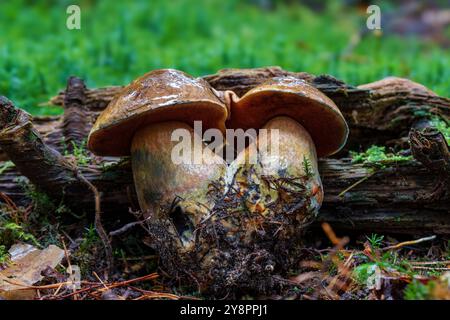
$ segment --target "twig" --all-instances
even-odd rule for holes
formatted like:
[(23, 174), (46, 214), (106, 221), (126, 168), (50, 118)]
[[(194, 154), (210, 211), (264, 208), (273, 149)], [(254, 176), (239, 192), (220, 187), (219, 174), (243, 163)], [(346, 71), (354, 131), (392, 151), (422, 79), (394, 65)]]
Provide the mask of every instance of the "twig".
[[(74, 292), (76, 291), (76, 287), (74, 283), (73, 282), (73, 276), (72, 278), (73, 271), (69, 256), (67, 248), (64, 240), (62, 236), (61, 238), (61, 240), (63, 247), (65, 256), (68, 266), (67, 270), (68, 269), (70, 270), (70, 274), (72, 281), (72, 285), (71, 285), (73, 293)], [(74, 300), (78, 300), (78, 298), (76, 294), (74, 297)], [(60, 288), (59, 287), (57, 291), (59, 291)]]
[(340, 250), (341, 249), (348, 243), (349, 239), (348, 237), (338, 238), (331, 227), (328, 223), (322, 223), (322, 228), (325, 233), (334, 246), (337, 246), (332, 251)]
[(63, 296), (59, 297), (61, 299), (65, 299), (78, 294), (98, 288), (102, 286), (102, 284), (96, 284), (89, 287), (81, 289), (75, 292), (70, 293)]
[(371, 177), (377, 172), (379, 171), (375, 170), (368, 175), (362, 178), (353, 184), (351, 185), (340, 193), (339, 192), (338, 197), (341, 197), (345, 195), (345, 193), (346, 193), (355, 187)]
[[(187, 296), (171, 294), (175, 296), (179, 299), (188, 300), (204, 300), (198, 297), (192, 296)], [(133, 286), (129, 286), (128, 288), (132, 290), (134, 290), (143, 293), (152, 292), (159, 293), (156, 291), (150, 291), (140, 288)], [(162, 293), (165, 294), (169, 294), (171, 293)]]
[(149, 260), (153, 260), (158, 258), (158, 256), (156, 255), (145, 255), (147, 256), (133, 257), (128, 257), (124, 258), (124, 260), (129, 261), (134, 261)]
[(134, 287), (131, 287), (132, 289), (144, 294), (133, 300), (140, 300), (148, 298), (153, 299), (157, 298), (158, 299), (165, 298), (175, 300), (179, 300), (181, 297), (177, 295), (169, 293), (158, 292), (147, 290), (142, 289)]
[(120, 235), (126, 232), (132, 228), (138, 225), (142, 225), (141, 224), (146, 221), (144, 220), (145, 221), (141, 221), (133, 222), (129, 223), (116, 230), (110, 232), (109, 235), (111, 237)]
[[(38, 286), (36, 285), (28, 285), (9, 279), (4, 279), (5, 282), (18, 286), (19, 286), (23, 287), (18, 289), (19, 290), (25, 290), (34, 289), (39, 290), (56, 289), (61, 285), (68, 285), (73, 283), (72, 281), (68, 281), (52, 284)], [(81, 284), (100, 286), (99, 284), (86, 281), (81, 281)]]
[[(108, 284), (108, 289), (110, 289), (127, 285), (131, 283), (137, 282), (139, 281), (152, 280), (157, 278), (160, 276), (156, 273), (152, 273), (144, 276), (124, 281), (110, 284)], [(106, 289), (105, 288), (101, 288), (99, 287), (104, 287), (106, 285), (103, 283), (95, 283), (97, 284), (88, 283), (92, 285), (91, 286), (87, 288), (84, 288), (66, 295), (59, 297), (61, 299), (65, 299), (70, 297), (74, 295), (93, 290), (98, 290), (96, 291), (102, 292)]]
[(0, 198), (4, 200), (4, 201), (11, 210), (16, 211), (18, 210), (17, 206), (14, 202), (9, 196), (2, 192), (0, 192)]
[[(148, 280), (152, 280), (157, 278), (160, 276), (156, 273), (152, 273), (144, 276), (120, 282), (110, 284), (107, 288), (110, 289), (127, 285), (131, 283), (141, 281)], [(100, 288), (102, 289), (98, 289), (98, 291), (103, 291), (106, 289), (104, 288)]]
[(435, 239), (437, 237), (434, 235), (432, 236), (426, 237), (418, 239), (419, 240), (414, 240), (402, 242), (395, 245), (389, 246), (381, 249), (381, 251), (394, 250), (400, 248), (404, 246), (421, 243), (427, 241), (431, 241)]
[(63, 287), (63, 284), (60, 284), (57, 289), (54, 293), (53, 296), (57, 296), (57, 295), (62, 287)]
[(104, 246), (107, 260), (107, 267), (108, 273), (111, 273), (113, 266), (114, 260), (113, 262), (112, 247), (109, 238), (102, 224), (101, 219), (101, 209), (100, 194), (97, 188), (88, 180), (81, 174), (78, 169), (74, 169), (74, 173), (77, 178), (88, 186), (90, 190), (94, 193), (95, 201), (95, 222), (94, 222), (96, 230), (100, 237)]
[(426, 262), (420, 261), (411, 261), (410, 264), (415, 265), (428, 265), (445, 264), (450, 264), (450, 260), (444, 260), (442, 261), (424, 261)]
[(105, 289), (109, 289), (107, 286), (101, 279), (95, 271), (93, 271), (94, 276), (95, 276), (104, 287)]
[(450, 268), (440, 267), (430, 267), (416, 266), (412, 266), (413, 269), (423, 270), (427, 270), (434, 271), (432, 270), (441, 271), (450, 271)]

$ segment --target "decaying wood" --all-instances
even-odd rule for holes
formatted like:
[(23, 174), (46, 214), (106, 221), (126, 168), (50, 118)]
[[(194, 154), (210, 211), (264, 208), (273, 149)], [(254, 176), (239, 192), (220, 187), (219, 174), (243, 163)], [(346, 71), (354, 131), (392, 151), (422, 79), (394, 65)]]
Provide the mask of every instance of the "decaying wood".
[[(351, 163), (350, 159), (321, 159), (320, 169), (326, 196), (317, 222), (328, 221), (337, 231), (348, 232), (353, 231), (407, 233), (419, 233), (430, 232), (450, 234), (449, 193), (442, 193), (433, 198), (422, 196), (435, 193), (438, 183), (436, 170), (430, 174), (430, 168), (419, 155), (420, 150), (426, 153), (424, 142), (415, 152), (416, 160), (400, 166), (395, 166), (381, 170), (342, 196), (338, 195), (346, 188), (372, 173), (370, 169)], [(438, 96), (424, 87), (405, 79), (389, 78), (379, 82), (358, 87), (352, 87), (330, 76), (314, 76), (304, 73), (291, 73), (278, 68), (271, 67), (258, 69), (224, 70), (215, 75), (204, 77), (217, 89), (235, 90), (241, 95), (256, 85), (273, 76), (295, 76), (309, 82), (332, 98), (338, 105), (349, 123), (351, 140), (349, 144), (351, 149), (361, 145), (384, 144), (390, 140), (409, 142), (408, 135), (411, 127), (425, 117), (435, 114), (445, 118), (449, 116), (450, 99)], [(0, 146), (17, 166), (6, 170), (0, 176), (0, 191), (8, 195), (19, 204), (26, 200), (22, 189), (15, 181), (20, 172), (39, 186), (51, 183), (50, 187), (62, 190), (67, 203), (75, 202), (79, 210), (93, 206), (93, 196), (84, 188), (73, 186), (73, 177), (61, 168), (51, 168), (55, 162), (47, 162), (41, 165), (34, 164), (34, 169), (26, 167), (22, 158), (29, 158), (22, 150), (18, 140), (11, 136), (6, 136)], [(88, 166), (79, 168), (80, 172), (98, 189), (102, 196), (102, 209), (105, 213), (120, 212), (127, 214), (129, 206), (136, 210), (136, 199), (129, 162), (124, 160), (94, 157)], [(35, 140), (32, 150), (46, 150), (51, 147), (61, 151), (64, 137), (64, 121), (57, 117), (34, 119), (35, 129), (28, 118), (24, 117), (29, 131), (40, 132), (43, 138)], [(109, 87), (98, 89), (86, 89), (83, 105), (90, 115), (87, 127), (91, 126), (97, 115), (122, 87)], [(51, 100), (52, 104), (62, 105), (66, 96), (62, 93)], [(40, 180), (41, 175), (46, 175), (45, 179)], [(21, 127), (16, 122), (13, 127)], [(2, 118), (8, 120), (8, 114)]]
[(41, 135), (34, 127), (32, 123), (32, 117), (21, 109), (15, 108), (12, 102), (3, 97), (0, 97), (0, 146), (21, 173), (29, 179), (34, 184), (38, 186), (46, 193), (61, 197), (65, 189), (73, 184), (76, 180), (73, 174), (74, 165), (65, 158), (57, 151), (45, 144), (42, 139)]
[(86, 107), (86, 97), (85, 92), (86, 88), (84, 82), (80, 79), (76, 77), (70, 77), (68, 80), (67, 87), (64, 98), (63, 132), (68, 152), (73, 150), (74, 145), (80, 146), (85, 138), (89, 134), (91, 121), (89, 120), (90, 114), (89, 110)]
[[(33, 127), (31, 115), (17, 108), (6, 98), (0, 96), (0, 146), (19, 170), (16, 177), (21, 174), (25, 176), (36, 186), (54, 199), (67, 199), (73, 208), (80, 208), (79, 198), (89, 194), (88, 209), (95, 202), (95, 226), (104, 244), (108, 263), (108, 270), (112, 265), (112, 249), (107, 235), (101, 223), (100, 210), (100, 195), (97, 189), (80, 171), (76, 164), (64, 157), (56, 150), (44, 143), (40, 133)], [(63, 124), (70, 124), (66, 129), (71, 129), (70, 121)], [(80, 114), (71, 112), (76, 118)], [(77, 131), (68, 131), (71, 135)], [(9, 181), (5, 186), (11, 185)], [(4, 188), (3, 183), (0, 189)]]
[[(380, 171), (363, 183), (352, 189), (342, 197), (337, 196), (342, 190), (370, 174), (370, 169), (366, 168), (359, 164), (352, 164), (350, 159), (322, 159), (319, 163), (321, 176), (324, 184), (325, 198), (319, 217), (319, 222), (327, 221), (338, 231), (357, 231), (405, 233), (423, 233), (430, 232), (450, 234), (450, 227), (449, 196), (443, 197), (437, 201), (421, 197), (422, 194), (432, 193), (435, 188), (435, 178), (425, 167), (414, 161), (402, 166), (389, 168)], [(130, 207), (137, 209), (137, 202), (133, 183), (130, 163), (126, 160), (118, 163), (111, 163), (107, 165), (91, 165), (81, 169), (82, 174), (97, 187), (102, 195), (102, 209), (105, 215), (114, 212), (122, 212), (126, 215)], [(18, 203), (26, 199), (21, 186), (14, 182), (19, 173), (16, 168), (9, 168), (0, 177), (0, 191), (7, 194)], [(70, 199), (76, 199), (79, 208), (93, 208), (93, 199), (91, 194), (85, 190), (75, 190), (71, 189)]]
[[(421, 85), (409, 80), (395, 77), (391, 77), (372, 83), (355, 87), (328, 75), (315, 76), (304, 72), (290, 72), (277, 67), (265, 67), (267, 68), (244, 69), (227, 69), (221, 70), (216, 74), (202, 77), (218, 90), (232, 90), (241, 96), (256, 86), (273, 77), (289, 76), (304, 80), (314, 86), (332, 99), (341, 110), (351, 129), (351, 133), (345, 150), (353, 150), (366, 147), (372, 144), (385, 144), (394, 146), (400, 143), (404, 148), (410, 129), (416, 121), (436, 115), (443, 117), (450, 118), (450, 99), (438, 96), (432, 91)], [(92, 121), (94, 121), (98, 113), (102, 111), (111, 100), (124, 87), (118, 86), (86, 90), (86, 106), (93, 114)], [(62, 92), (48, 102), (54, 105), (63, 105), (65, 92)]]
[(431, 127), (427, 127), (422, 132), (413, 128), (410, 133), (411, 150), (414, 158), (418, 160), (436, 177), (435, 189), (432, 193), (422, 196), (428, 199), (433, 200), (439, 199), (450, 194), (450, 152), (449, 147), (442, 133)]

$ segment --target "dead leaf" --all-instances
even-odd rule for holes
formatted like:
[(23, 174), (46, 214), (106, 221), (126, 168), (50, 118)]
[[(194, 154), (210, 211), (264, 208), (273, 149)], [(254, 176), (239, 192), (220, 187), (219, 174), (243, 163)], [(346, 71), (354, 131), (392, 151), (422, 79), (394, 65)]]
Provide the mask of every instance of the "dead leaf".
[(0, 271), (0, 298), (11, 300), (15, 300), (34, 299), (37, 290), (28, 288), (43, 279), (41, 272), (49, 267), (54, 268), (61, 262), (64, 256), (64, 251), (56, 246), (51, 245), (45, 249), (41, 250), (29, 244), (15, 244), (10, 248), (9, 253), (11, 257), (11, 262), (6, 269)]

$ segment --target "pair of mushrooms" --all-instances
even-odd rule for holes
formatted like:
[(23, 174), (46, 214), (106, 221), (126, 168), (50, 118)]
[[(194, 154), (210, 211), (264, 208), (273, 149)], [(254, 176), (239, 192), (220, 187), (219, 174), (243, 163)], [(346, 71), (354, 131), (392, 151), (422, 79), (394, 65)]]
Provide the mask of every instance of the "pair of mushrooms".
[[(317, 156), (325, 156), (337, 152), (346, 142), (348, 127), (337, 106), (326, 96), (303, 81), (291, 77), (275, 78), (251, 90), (240, 98), (230, 91), (218, 92), (202, 79), (194, 78), (180, 71), (169, 69), (163, 69), (150, 72), (135, 80), (116, 96), (98, 118), (89, 135), (88, 148), (96, 154), (103, 156), (131, 156), (133, 174), (140, 207), (143, 212), (153, 212), (153, 219), (163, 219), (168, 213), (161, 209), (165, 207), (179, 213), (171, 216), (174, 230), (178, 235), (180, 251), (192, 250), (195, 240), (194, 231), (208, 215), (216, 201), (208, 194), (212, 184), (218, 181), (237, 184), (237, 188), (243, 188), (248, 183), (250, 166), (246, 161), (252, 152), (257, 152), (256, 180), (262, 177), (303, 177), (308, 174), (308, 179), (304, 179), (311, 203), (306, 221), (316, 215), (324, 197), (317, 164)], [(233, 163), (229, 165), (205, 145), (202, 150), (204, 162), (200, 164), (173, 164), (171, 157), (172, 149), (177, 143), (171, 140), (172, 131), (182, 128), (188, 130), (194, 140), (193, 121), (202, 121), (202, 129), (216, 128), (224, 132), (226, 128), (235, 129), (278, 129), (279, 151), (275, 156), (266, 152), (270, 148), (248, 148), (239, 154)], [(280, 197), (280, 193), (259, 180), (260, 188), (250, 210), (259, 216), (264, 215), (266, 204)], [(310, 172), (305, 173), (305, 161), (309, 161)], [(255, 143), (265, 143), (257, 138)], [(224, 177), (234, 176), (231, 180)]]

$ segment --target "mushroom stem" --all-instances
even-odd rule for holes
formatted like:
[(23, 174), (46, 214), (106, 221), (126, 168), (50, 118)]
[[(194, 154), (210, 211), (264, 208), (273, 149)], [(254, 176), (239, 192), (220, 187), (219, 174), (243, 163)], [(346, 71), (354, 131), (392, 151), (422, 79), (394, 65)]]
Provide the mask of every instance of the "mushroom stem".
[[(193, 128), (184, 123), (172, 121), (153, 124), (142, 128), (136, 132), (133, 138), (131, 148), (131, 158), (134, 180), (141, 209), (148, 214), (152, 213), (157, 219), (170, 219), (184, 246), (192, 243), (194, 226), (198, 225), (200, 219), (214, 206), (214, 185), (220, 182), (226, 167), (225, 161), (204, 145), (199, 135), (194, 132)], [(178, 129), (182, 136), (182, 141), (173, 140), (173, 132)], [(173, 158), (178, 155), (184, 156), (181, 161)], [(193, 161), (196, 156), (198, 161)]]
[[(280, 202), (288, 205), (283, 207), (283, 211), (290, 210), (290, 203), (295, 203), (302, 197), (309, 204), (306, 211), (292, 206), (292, 214), (303, 210), (301, 220), (308, 222), (316, 216), (323, 200), (323, 189), (318, 169), (316, 150), (313, 140), (304, 127), (290, 117), (280, 116), (272, 119), (265, 124), (261, 129), (267, 129), (267, 134), (263, 135), (260, 133), (255, 145), (249, 147), (238, 156), (234, 164), (230, 167), (228, 177), (235, 174), (235, 181), (240, 189), (247, 187), (248, 181), (256, 182), (259, 186), (260, 191), (257, 199), (249, 199), (249, 210), (264, 212), (269, 205)], [(255, 159), (256, 155), (257, 165), (252, 165), (249, 159)]]
[[(309, 133), (301, 124), (289, 117), (276, 117), (266, 123), (262, 129), (274, 130), (278, 130), (278, 143), (279, 147), (277, 161), (273, 163), (269, 161), (264, 161), (264, 157), (268, 155), (264, 153), (260, 155), (263, 157), (262, 163), (269, 163), (263, 167), (263, 175), (279, 175), (289, 177), (301, 178), (301, 180), (308, 192), (316, 201), (316, 209), (319, 209), (323, 200), (323, 188), (318, 169), (318, 165), (316, 149), (315, 145)], [(260, 144), (259, 148), (263, 150), (268, 150), (268, 148), (261, 148)]]

